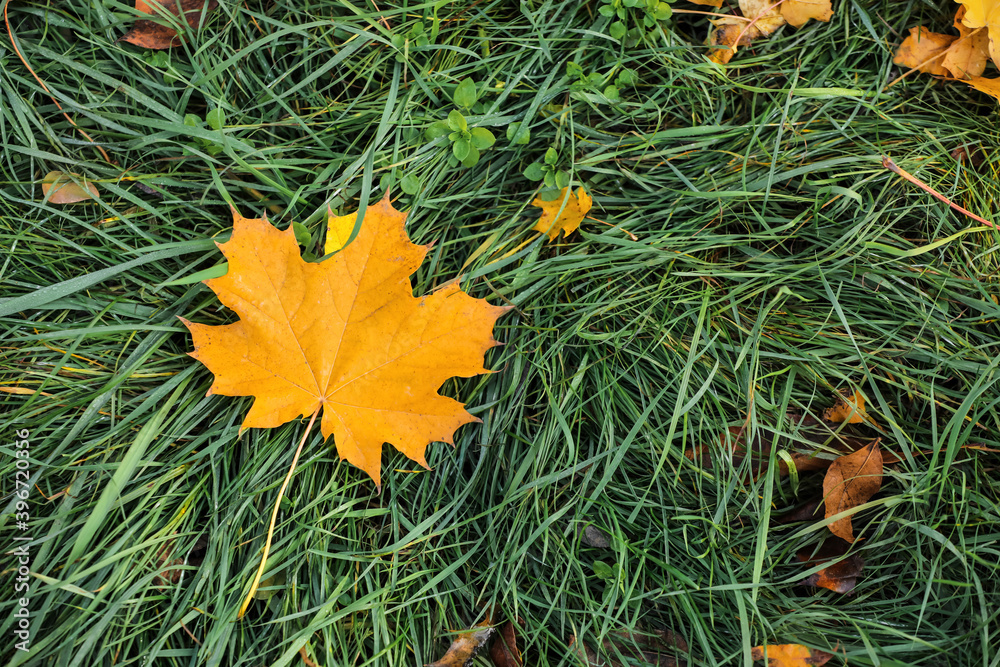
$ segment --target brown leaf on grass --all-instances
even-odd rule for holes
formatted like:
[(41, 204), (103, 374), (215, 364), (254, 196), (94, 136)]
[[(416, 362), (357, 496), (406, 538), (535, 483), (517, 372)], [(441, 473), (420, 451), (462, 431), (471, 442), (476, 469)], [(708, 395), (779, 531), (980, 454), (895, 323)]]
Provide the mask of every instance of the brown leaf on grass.
[(982, 75), (985, 70), (987, 60), (989, 56), (989, 36), (986, 30), (981, 28), (972, 29), (966, 26), (963, 21), (966, 11), (966, 6), (960, 6), (955, 14), (954, 25), (960, 34), (959, 38), (952, 43), (941, 62), (942, 67), (954, 78), (961, 79)]
[(953, 36), (931, 32), (922, 26), (910, 28), (910, 34), (897, 49), (893, 62), (898, 65), (933, 75), (946, 76), (949, 72), (942, 66), (942, 60), (948, 49), (957, 38)]
[[(41, 188), (44, 196), (48, 198), (49, 203), (56, 204), (67, 204), (92, 201), (100, 199), (100, 194), (95, 184), (88, 181), (85, 177), (75, 173), (66, 173), (59, 171), (50, 171), (42, 180)], [(82, 186), (74, 182), (74, 178), (83, 182)]]
[(444, 656), (427, 667), (464, 667), (469, 664), (475, 655), (492, 635), (495, 631), (489, 617), (480, 623), (466, 631), (459, 634), (452, 643)]
[(153, 49), (165, 49), (179, 46), (182, 42), (176, 30), (165, 23), (165, 19), (157, 13), (164, 10), (176, 16), (182, 15), (191, 28), (197, 28), (200, 22), (203, 10), (207, 13), (218, 7), (218, 0), (152, 0), (136, 0), (136, 11), (158, 17), (154, 20), (138, 19), (129, 31), (119, 39), (142, 48)]
[(524, 663), (523, 658), (517, 646), (517, 627), (509, 620), (499, 631), (490, 648), (490, 657), (495, 667), (521, 667)]
[[(883, 462), (878, 439), (867, 447), (851, 454), (839, 457), (830, 467), (824, 479), (823, 490), (825, 501), (825, 514), (827, 518), (856, 507), (866, 502), (880, 489), (882, 478)], [(850, 543), (855, 542), (851, 520), (849, 515), (828, 525), (830, 531)]]
[(805, 25), (811, 18), (823, 22), (828, 22), (833, 14), (831, 0), (785, 0), (780, 5), (781, 14), (787, 23), (797, 28)]
[(772, 34), (786, 23), (779, 7), (773, 7), (769, 0), (740, 0), (739, 4), (741, 13), (748, 21), (735, 16), (716, 19), (710, 22), (716, 27), (710, 34), (709, 45), (725, 47), (714, 49), (709, 56), (711, 61), (722, 64), (728, 63), (737, 52), (737, 46), (747, 46), (756, 39)]
[(824, 420), (838, 423), (847, 423), (849, 424), (866, 422), (865, 407), (865, 401), (863, 395), (856, 389), (852, 396), (847, 399), (841, 396), (836, 404), (832, 407), (824, 410), (823, 417)]
[(684, 639), (669, 630), (646, 630), (639, 627), (634, 632), (626, 630), (614, 631), (603, 640), (600, 654), (574, 635), (570, 643), (570, 649), (583, 664), (593, 667), (624, 667), (628, 665), (641, 664), (650, 667), (678, 667), (683, 664), (677, 657), (677, 653), (686, 653), (689, 647)]
[(595, 548), (608, 549), (611, 547), (610, 538), (610, 534), (603, 530), (591, 524), (584, 526), (577, 525), (577, 535), (581, 543)]
[(854, 554), (832, 563), (849, 553), (850, 545), (840, 537), (830, 537), (824, 541), (823, 545), (814, 554), (814, 549), (810, 547), (799, 551), (796, 556), (798, 560), (811, 566), (829, 562), (829, 565), (802, 581), (803, 585), (825, 588), (838, 593), (849, 594), (855, 587), (859, 576), (864, 566), (864, 561), (859, 555)]
[(578, 228), (584, 218), (592, 207), (592, 199), (581, 186), (575, 193), (568, 192), (569, 188), (563, 188), (558, 196), (553, 201), (544, 201), (539, 198), (534, 199), (530, 205), (542, 208), (542, 213), (532, 230), (548, 234), (550, 241), (554, 241), (558, 236), (560, 232), (564, 232), (564, 236), (568, 236)]
[(785, 645), (766, 645), (752, 648), (752, 657), (755, 661), (765, 659), (765, 649), (769, 667), (806, 667), (810, 666), (817, 667), (823, 665), (833, 657), (830, 653), (795, 644)]
[(958, 0), (966, 9), (962, 21), (966, 27), (973, 29), (980, 28), (985, 28), (988, 33), (989, 41), (989, 53), (994, 63), (1000, 68), (1000, 2), (996, 0)]
[(157, 554), (157, 566), (162, 568), (159, 575), (153, 581), (153, 586), (165, 586), (179, 582), (186, 571), (178, 567), (183, 565), (198, 566), (202, 564), (208, 545), (208, 536), (202, 535), (196, 541), (189, 552), (185, 555), (177, 554), (176, 541), (172, 539), (165, 542)]

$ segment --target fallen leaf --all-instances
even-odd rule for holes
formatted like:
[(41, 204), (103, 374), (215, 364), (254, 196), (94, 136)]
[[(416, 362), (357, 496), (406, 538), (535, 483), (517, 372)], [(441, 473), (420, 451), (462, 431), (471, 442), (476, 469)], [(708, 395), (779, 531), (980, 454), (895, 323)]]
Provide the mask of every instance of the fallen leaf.
[(609, 533), (593, 525), (588, 524), (584, 527), (577, 525), (577, 535), (582, 543), (591, 547), (603, 549), (609, 549), (611, 546)]
[(481, 623), (458, 635), (442, 658), (432, 663), (427, 667), (465, 667), (495, 631), (491, 624), (491, 620), (488, 618)]
[(838, 593), (848, 594), (855, 588), (857, 580), (864, 565), (863, 559), (856, 554), (840, 559), (848, 553), (850, 546), (846, 541), (837, 537), (827, 538), (817, 552), (812, 548), (801, 549), (797, 554), (798, 560), (811, 566), (829, 562), (831, 564), (803, 580), (801, 584), (825, 588)]
[(835, 405), (831, 408), (824, 410), (823, 419), (830, 422), (854, 424), (855, 423), (865, 423), (865, 401), (863, 395), (856, 389), (850, 399), (846, 399), (841, 397)]
[(544, 201), (539, 198), (534, 199), (530, 205), (542, 208), (542, 213), (532, 230), (546, 233), (549, 237), (550, 241), (554, 241), (561, 231), (567, 236), (576, 230), (592, 207), (592, 199), (581, 186), (575, 193), (569, 192), (569, 188), (563, 188), (558, 197), (551, 201)]
[(234, 230), (228, 242), (218, 245), (230, 263), (226, 275), (204, 281), (241, 319), (231, 324), (216, 327), (182, 320), (192, 333), (195, 349), (192, 354), (216, 375), (208, 394), (256, 397), (240, 428), (272, 428), (322, 409), (321, 431), (325, 439), (332, 434), (340, 457), (365, 470), (380, 487), (381, 446), (386, 442), (427, 468), (424, 455), (427, 444), (437, 441), (453, 443), (453, 433), (464, 424), (480, 421), (465, 411), (462, 403), (436, 393), (448, 377), (468, 377), (487, 372), (483, 365), (485, 352), (498, 344), (491, 335), (495, 321), (508, 310), (468, 296), (453, 281), (426, 297), (414, 298), (409, 277), (423, 260), (428, 248), (411, 244), (404, 230), (405, 213), (397, 212), (386, 198), (369, 208), (356, 239), (336, 255), (318, 264), (303, 261), (291, 227), (281, 232), (264, 219), (246, 219), (234, 211)]
[(694, 4), (713, 7), (718, 8), (722, 6), (724, 0), (689, 0)]
[(765, 650), (769, 667), (804, 667), (811, 666), (818, 667), (824, 664), (832, 658), (832, 654), (822, 651), (795, 644), (788, 644), (784, 645), (766, 645), (752, 648), (752, 657), (755, 661), (765, 659)]
[(976, 29), (969, 29), (962, 20), (966, 12), (966, 6), (959, 6), (954, 19), (954, 25), (961, 35), (951, 44), (941, 63), (942, 67), (954, 78), (963, 79), (974, 76), (979, 76), (985, 71), (986, 63), (988, 57), (989, 37), (986, 30), (980, 28)]
[(208, 538), (202, 534), (196, 541), (186, 556), (180, 557), (176, 553), (176, 541), (172, 539), (163, 544), (157, 555), (157, 565), (161, 570), (159, 574), (153, 581), (153, 586), (163, 586), (178, 583), (186, 571), (177, 566), (185, 565), (198, 566), (203, 562), (208, 545)]
[(899, 65), (933, 75), (944, 76), (948, 74), (942, 64), (943, 57), (957, 37), (932, 32), (921, 26), (910, 28), (910, 34), (897, 49), (893, 62)]
[[(882, 478), (883, 462), (878, 440), (874, 440), (868, 447), (836, 459), (827, 472), (823, 484), (823, 492), (825, 500), (825, 517), (829, 518), (844, 511), (854, 508), (866, 502), (880, 489)], [(849, 515), (828, 525), (830, 531), (850, 543), (855, 542), (851, 520)]]
[(746, 46), (756, 39), (773, 33), (786, 23), (779, 7), (775, 7), (769, 0), (740, 0), (739, 5), (743, 17), (751, 20), (747, 21), (737, 17), (726, 17), (710, 21), (716, 28), (710, 34), (709, 43), (714, 46), (721, 46), (726, 48), (714, 49), (710, 55), (710, 60), (722, 64), (728, 63), (737, 51), (736, 46)]
[[(650, 667), (677, 667), (681, 664), (676, 657), (677, 653), (687, 653), (688, 646), (685, 640), (670, 630), (647, 630), (638, 625), (635, 631), (623, 630), (614, 631), (605, 638), (601, 645), (603, 658), (589, 645), (573, 636), (570, 643), (570, 649), (585, 664), (592, 667), (625, 667), (629, 665), (641, 664)], [(624, 657), (624, 662), (619, 660)]]
[(996, 0), (957, 0), (965, 7), (966, 11), (962, 20), (965, 26), (972, 29), (981, 28), (986, 28), (989, 39), (989, 53), (994, 63), (1000, 68), (1000, 3)]
[(490, 648), (490, 657), (495, 667), (521, 667), (524, 663), (523, 658), (517, 646), (517, 627), (509, 620), (499, 631)]
[(785, 0), (780, 5), (781, 15), (787, 23), (797, 28), (804, 26), (811, 18), (823, 22), (829, 22), (833, 14), (831, 0)]
[[(51, 171), (43, 178), (41, 186), (43, 195), (48, 198), (49, 203), (56, 204), (68, 204), (101, 199), (96, 185), (79, 174), (56, 171)], [(83, 182), (83, 186), (74, 182), (74, 178)]]
[(964, 82), (981, 92), (988, 94), (1000, 101), (1000, 78), (990, 78), (975, 76), (968, 79), (963, 79)]
[(184, 18), (191, 28), (197, 28), (201, 20), (203, 9), (206, 14), (218, 8), (218, 0), (169, 0), (165, 0), (161, 3), (156, 0), (136, 0), (136, 10), (144, 14), (157, 16), (157, 20), (138, 19), (129, 31), (118, 40), (148, 49), (165, 49), (178, 46), (183, 42), (174, 28), (159, 22), (165, 20), (157, 14), (157, 9), (179, 16), (183, 13)]

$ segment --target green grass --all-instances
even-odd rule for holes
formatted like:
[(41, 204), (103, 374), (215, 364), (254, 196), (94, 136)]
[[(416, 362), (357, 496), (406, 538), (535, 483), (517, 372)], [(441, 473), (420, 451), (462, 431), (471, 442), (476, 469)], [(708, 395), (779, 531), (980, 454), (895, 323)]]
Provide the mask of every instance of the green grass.
[[(830, 24), (809, 24), (743, 50), (726, 69), (706, 63), (706, 16), (675, 13), (656, 43), (626, 47), (609, 38), (596, 2), (361, 3), (311, 1), (223, 4), (199, 33), (156, 65), (150, 53), (116, 42), (134, 16), (124, 3), (12, 3), (6, 8), (18, 45), (53, 96), (42, 91), (5, 39), (0, 40), (0, 285), (0, 385), (36, 393), (0, 393), (6, 542), (31, 536), (31, 652), (13, 652), (14, 559), (5, 560), (0, 625), (7, 665), (299, 665), (301, 646), (320, 665), (420, 666), (441, 656), (455, 632), (481, 620), (488, 605), (523, 620), (525, 652), (530, 665), (580, 665), (566, 647), (574, 635), (594, 644), (622, 629), (670, 629), (687, 640), (689, 665), (749, 665), (751, 646), (797, 642), (837, 652), (834, 665), (1000, 665), (1000, 456), (964, 445), (999, 448), (1000, 315), (996, 232), (977, 231), (928, 247), (975, 224), (881, 167), (882, 153), (954, 201), (991, 220), (1000, 195), (996, 102), (962, 85), (914, 75), (895, 86), (891, 50), (912, 25), (945, 31), (954, 7), (947, 3), (841, 2)], [(251, 399), (205, 396), (211, 373), (188, 356), (190, 338), (177, 316), (209, 324), (233, 319), (206, 287), (181, 280), (222, 260), (212, 240), (231, 228), (230, 205), (283, 226), (296, 219), (322, 239), (328, 205), (341, 214), (376, 200), (390, 183), (415, 243), (437, 242), (412, 282), (418, 295), (461, 274), (470, 294), (517, 307), (500, 321), (488, 376), (445, 383), (484, 423), (459, 430), (456, 447), (429, 445), (430, 473), (385, 447), (382, 492), (311, 434), (279, 520), (263, 594), (241, 623), (234, 618), (257, 564), (271, 507), (305, 423), (237, 434)], [(822, 524), (775, 525), (772, 516), (819, 491), (819, 477), (746, 479), (748, 462), (732, 461), (717, 444), (720, 431), (746, 423), (755, 437), (803, 448), (835, 437), (827, 427), (795, 425), (788, 414), (820, 414), (839, 390), (861, 389), (881, 430), (851, 427), (905, 456), (854, 523), (866, 569), (852, 597), (796, 586), (808, 570), (794, 554), (823, 540)], [(550, 147), (596, 201), (577, 235), (550, 245), (531, 231), (537, 185), (521, 173)], [(427, 145), (422, 129), (448, 115), (453, 88), (467, 76), (479, 82), (485, 110), (470, 117), (500, 139), (472, 169), (448, 166), (445, 142)], [(73, 171), (99, 183), (101, 203), (63, 206), (45, 202), (38, 182), (49, 170)], [(14, 429), (30, 429), (31, 525), (23, 533), (14, 525)], [(614, 105), (565, 76), (569, 60), (611, 82), (624, 66), (639, 74)], [(434, 43), (398, 62), (389, 38), (438, 18)], [(590, 522), (612, 533), (609, 550), (582, 545), (577, 533)], [(223, 112), (224, 131), (185, 126), (184, 116)], [(111, 166), (60, 114), (52, 98), (119, 163)], [(986, 160), (976, 169), (950, 156), (961, 145), (981, 148)], [(504, 136), (511, 121), (531, 129), (528, 144), (512, 145)], [(683, 452), (708, 443), (712, 467), (692, 465)], [(418, 194), (401, 194), (398, 183), (408, 173), (421, 178)], [(166, 554), (190, 562), (161, 579)], [(595, 561), (615, 566), (611, 580), (595, 575)]]

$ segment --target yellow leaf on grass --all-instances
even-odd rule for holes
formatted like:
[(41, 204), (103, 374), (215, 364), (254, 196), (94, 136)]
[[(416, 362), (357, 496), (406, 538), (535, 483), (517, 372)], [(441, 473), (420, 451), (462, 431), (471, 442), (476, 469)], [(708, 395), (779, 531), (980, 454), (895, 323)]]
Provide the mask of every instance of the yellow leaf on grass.
[(811, 18), (823, 22), (828, 22), (833, 14), (831, 0), (785, 0), (780, 6), (782, 16), (788, 24), (798, 28), (804, 26)]
[(839, 423), (864, 423), (867, 421), (865, 417), (865, 401), (863, 395), (856, 389), (851, 397), (845, 400), (842, 396), (834, 406), (825, 410), (822, 416), (824, 420)]
[(752, 648), (752, 657), (754, 661), (765, 659), (765, 649), (769, 667), (819, 667), (829, 661), (834, 656), (830, 653), (795, 644), (785, 645), (766, 645)]
[(966, 12), (965, 6), (959, 6), (954, 19), (954, 25), (960, 34), (959, 38), (953, 42), (941, 62), (942, 67), (953, 77), (957, 79), (963, 79), (980, 76), (984, 72), (988, 58), (989, 38), (987, 31), (981, 28), (971, 29), (964, 24), (963, 19)]
[(994, 97), (1000, 102), (1000, 78), (990, 78), (975, 76), (963, 81), (978, 90)]
[(420, 266), (428, 248), (411, 243), (404, 230), (405, 214), (394, 209), (387, 198), (368, 209), (357, 238), (336, 255), (318, 264), (303, 261), (291, 227), (280, 232), (265, 219), (246, 219), (235, 212), (232, 238), (219, 246), (229, 262), (227, 275), (204, 281), (241, 319), (229, 325), (211, 326), (182, 320), (192, 333), (195, 349), (192, 354), (216, 375), (208, 394), (256, 397), (240, 428), (272, 428), (322, 409), (321, 429), (324, 437), (333, 436), (339, 456), (366, 471), (379, 486), (382, 445), (387, 442), (426, 468), (425, 447), (433, 441), (453, 442), (453, 433), (464, 424), (479, 421), (465, 410), (463, 404), (437, 393), (444, 381), (455, 376), (468, 377), (487, 372), (483, 365), (485, 352), (497, 344), (491, 334), (496, 319), (509, 310), (466, 295), (454, 281), (425, 297), (414, 298), (409, 276)]
[(962, 21), (967, 28), (986, 28), (989, 39), (989, 53), (994, 63), (1000, 68), (1000, 0), (959, 0), (960, 4), (965, 5), (966, 11)]
[(713, 7), (718, 8), (722, 6), (723, 0), (689, 0), (694, 4)]
[(910, 29), (910, 34), (898, 48), (893, 61), (896, 64), (930, 74), (944, 76), (948, 73), (941, 63), (948, 49), (957, 37), (932, 32), (921, 26)]
[(569, 192), (569, 188), (563, 188), (558, 197), (551, 201), (544, 201), (537, 197), (530, 205), (542, 208), (542, 213), (532, 230), (546, 233), (551, 241), (556, 239), (561, 231), (567, 236), (577, 229), (586, 215), (592, 207), (592, 199), (581, 186), (575, 193)]
[[(65, 204), (94, 201), (100, 199), (100, 195), (96, 185), (79, 174), (56, 171), (50, 171), (43, 179), (41, 187), (44, 196), (53, 204)], [(82, 185), (75, 183), (74, 179), (82, 181)]]

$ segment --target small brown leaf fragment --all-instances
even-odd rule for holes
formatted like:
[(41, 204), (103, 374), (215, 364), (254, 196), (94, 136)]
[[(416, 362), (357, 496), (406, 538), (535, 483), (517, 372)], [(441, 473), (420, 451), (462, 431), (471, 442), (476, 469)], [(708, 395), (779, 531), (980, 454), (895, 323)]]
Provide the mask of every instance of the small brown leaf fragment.
[(980, 76), (985, 70), (987, 60), (989, 56), (989, 35), (985, 28), (970, 29), (962, 22), (966, 12), (965, 5), (958, 7), (953, 24), (960, 34), (959, 38), (952, 43), (941, 63), (942, 67), (953, 77), (957, 79), (964, 79), (975, 76)]
[(487, 619), (458, 635), (442, 658), (428, 665), (428, 667), (464, 667), (469, 664), (474, 656), (492, 635), (495, 630), (491, 625), (491, 618)]
[(818, 667), (829, 661), (834, 656), (830, 653), (795, 644), (785, 645), (766, 645), (752, 648), (752, 658), (756, 661), (765, 659), (765, 650), (769, 667), (805, 667), (809, 666)]
[(850, 545), (842, 539), (837, 537), (829, 537), (815, 554), (812, 547), (798, 551), (797, 556), (798, 560), (811, 566), (829, 562), (831, 564), (802, 581), (803, 585), (825, 588), (838, 593), (849, 594), (855, 587), (859, 576), (864, 566), (864, 561), (859, 555), (854, 554), (836, 562), (831, 562), (846, 555), (850, 549)]
[(833, 14), (830, 0), (785, 0), (780, 5), (781, 14), (787, 23), (797, 28), (804, 26), (811, 18), (823, 22), (829, 22)]
[[(874, 440), (868, 447), (836, 459), (827, 472), (823, 484), (826, 518), (854, 508), (866, 502), (880, 489), (883, 469), (882, 455), (878, 445), (878, 440)], [(855, 541), (850, 515), (828, 525), (830, 531), (850, 543)]]
[(849, 399), (841, 397), (833, 407), (824, 410), (823, 417), (824, 420), (838, 423), (865, 423), (865, 401), (863, 395), (856, 389)]
[(949, 73), (942, 65), (943, 56), (957, 37), (931, 32), (922, 26), (910, 28), (910, 34), (898, 48), (893, 61), (896, 64), (925, 73), (941, 76), (945, 76)]
[[(96, 185), (79, 174), (56, 171), (50, 171), (43, 179), (41, 187), (44, 196), (48, 198), (49, 203), (56, 204), (67, 204), (92, 201), (100, 199), (100, 195)], [(74, 182), (74, 178), (83, 181), (82, 186)]]
[(611, 546), (609, 538), (610, 536), (607, 532), (591, 524), (584, 526), (577, 526), (577, 534), (581, 543), (591, 547), (603, 549), (609, 549)]
[(517, 646), (517, 627), (509, 620), (500, 630), (490, 648), (490, 657), (495, 667), (520, 667), (524, 664), (522, 656)]
[[(160, 23), (163, 19), (158, 17), (156, 21), (141, 19), (136, 21), (131, 29), (118, 40), (148, 49), (166, 49), (178, 46), (183, 42), (176, 30), (168, 25)], [(163, 0), (161, 4), (156, 0), (136, 0), (136, 9), (142, 13), (156, 16), (157, 11), (154, 7), (159, 7), (176, 16), (182, 13), (190, 28), (197, 28), (200, 22), (203, 9), (207, 13), (218, 7), (218, 0), (179, 0), (179, 9), (177, 0)]]

